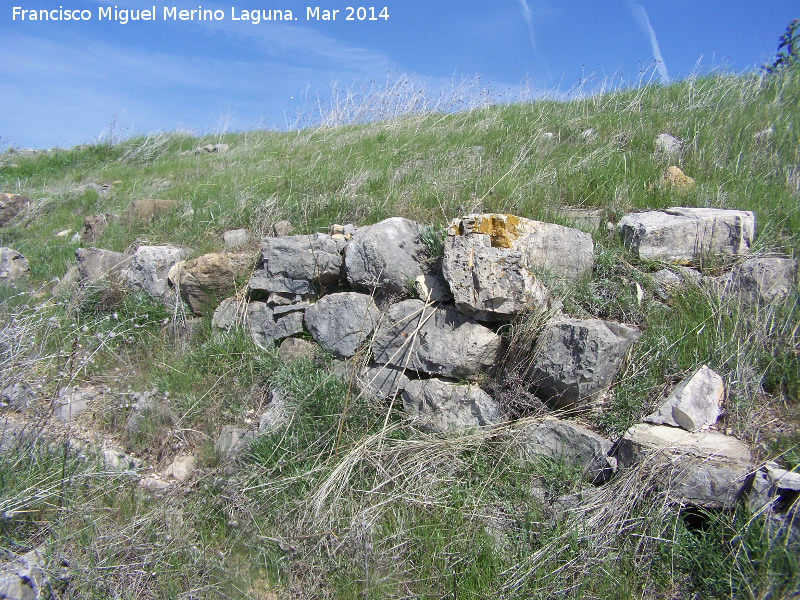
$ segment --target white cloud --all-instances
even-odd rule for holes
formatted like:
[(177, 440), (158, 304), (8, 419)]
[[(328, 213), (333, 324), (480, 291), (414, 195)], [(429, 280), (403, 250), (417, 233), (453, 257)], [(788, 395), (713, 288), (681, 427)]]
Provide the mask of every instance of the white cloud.
[(667, 67), (662, 55), (655, 32), (651, 24), (647, 13), (642, 5), (629, 1), (628, 4), (629, 9), (643, 31), (649, 37), (656, 66), (662, 83), (665, 84), (669, 82)]

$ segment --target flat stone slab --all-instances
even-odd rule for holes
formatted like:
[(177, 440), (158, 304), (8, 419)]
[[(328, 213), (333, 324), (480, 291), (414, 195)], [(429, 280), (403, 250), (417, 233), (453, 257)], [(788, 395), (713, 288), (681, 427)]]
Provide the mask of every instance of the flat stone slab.
[(674, 207), (660, 211), (652, 211), (627, 214), (622, 218), (617, 227), (620, 236), (627, 249), (641, 259), (658, 260), (688, 264), (696, 263), (713, 256), (739, 256), (749, 252), (755, 233), (755, 217), (752, 211), (728, 210), (723, 209)]
[(388, 364), (421, 372), (455, 378), (473, 378), (492, 369), (501, 352), (502, 342), (498, 335), (452, 308), (428, 307), (421, 300), (411, 299), (393, 305), (388, 309), (376, 334), (372, 348), (374, 361), (380, 364)]

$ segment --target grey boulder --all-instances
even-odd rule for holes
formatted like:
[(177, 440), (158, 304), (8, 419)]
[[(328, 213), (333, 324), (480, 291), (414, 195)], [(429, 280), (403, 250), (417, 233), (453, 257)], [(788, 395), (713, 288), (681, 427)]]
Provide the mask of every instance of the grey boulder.
[(328, 234), (316, 233), (311, 235), (301, 235), (263, 238), (261, 244), (261, 259), (249, 282), (249, 289), (269, 293), (312, 295), (319, 293), (320, 286), (335, 284), (339, 279), (342, 263), (342, 259), (339, 245)]
[(718, 374), (704, 365), (683, 380), (672, 392), (654, 413), (645, 417), (645, 421), (650, 423), (677, 426), (692, 432), (715, 424), (721, 412), (721, 406), (724, 396), (724, 382)]
[(626, 248), (641, 259), (686, 263), (697, 263), (712, 256), (739, 256), (749, 252), (755, 233), (755, 217), (751, 211), (730, 210), (709, 208), (693, 208), (676, 207), (663, 210), (626, 214), (617, 225), (619, 234)]
[(29, 205), (30, 199), (23, 195), (7, 193), (0, 193), (0, 227), (4, 226), (10, 222)]
[(20, 280), (28, 277), (30, 270), (28, 260), (21, 254), (15, 250), (7, 247), (0, 247), (0, 284), (13, 284)]
[(464, 385), (438, 378), (432, 378), (425, 380), (414, 380), (407, 383), (401, 395), (405, 412), (419, 426), (442, 432), (457, 430), (465, 430), (492, 425), (502, 421), (503, 417), (498, 404), (485, 392), (476, 385)]
[(361, 344), (369, 340), (372, 333), (380, 319), (380, 312), (370, 296), (355, 292), (341, 292), (325, 296), (309, 307), (305, 312), (305, 324), (312, 336), (323, 348), (339, 357), (353, 356)]
[(187, 254), (186, 249), (170, 246), (140, 246), (134, 254), (124, 274), (124, 280), (127, 286), (134, 290), (141, 291), (153, 299), (163, 299), (168, 291), (168, 275), (171, 268)]
[(608, 456), (612, 448), (611, 441), (589, 430), (567, 421), (552, 418), (548, 418), (541, 422), (524, 427), (513, 434), (514, 443), (519, 449), (524, 460), (530, 461), (542, 457), (561, 463), (569, 467), (577, 467), (582, 469), (585, 478), (590, 482), (600, 482), (616, 466), (614, 461), (609, 462)]
[(498, 335), (452, 308), (439, 308), (427, 307), (421, 300), (411, 299), (393, 305), (388, 309), (375, 336), (372, 349), (375, 362), (453, 378), (473, 378), (492, 369), (500, 354), (502, 343)]
[(271, 306), (263, 302), (251, 302), (247, 308), (246, 322), (254, 342), (261, 347), (270, 347), (274, 342), (303, 332), (303, 310), (298, 311), (276, 314)]
[(630, 347), (641, 335), (635, 328), (622, 324), (595, 319), (581, 319), (558, 317), (547, 323), (534, 348), (534, 358), (527, 375), (527, 380), (532, 383), (535, 393), (558, 408), (583, 409), (591, 407), (614, 379)]
[(630, 428), (618, 443), (615, 452), (619, 467), (629, 467), (646, 460), (652, 470), (653, 478), (657, 488), (665, 492), (677, 503), (686, 502), (694, 505), (710, 508), (731, 508), (740, 496), (753, 470), (748, 447), (738, 440), (716, 432), (688, 432), (678, 428), (661, 425), (637, 424)]
[(125, 271), (132, 261), (132, 255), (98, 248), (78, 248), (75, 252), (79, 282), (81, 286), (87, 286), (106, 279), (121, 279)]
[(0, 563), (0, 600), (34, 600), (46, 596), (47, 578), (44, 569), (44, 549), (36, 549), (19, 556), (9, 555), (10, 561)]
[(656, 138), (654, 143), (656, 156), (665, 158), (666, 159), (676, 159), (680, 157), (683, 145), (681, 141), (673, 136), (665, 133), (661, 133)]
[(352, 287), (365, 291), (371, 291), (375, 288), (395, 293), (408, 293), (410, 283), (423, 273), (422, 265), (426, 255), (426, 247), (421, 241), (421, 228), (417, 223), (400, 217), (393, 217), (368, 227), (364, 227), (356, 231), (345, 248), (345, 268), (348, 281)]
[(28, 385), (19, 382), (7, 386), (0, 390), (0, 408), (8, 407), (17, 412), (23, 412), (29, 408), (36, 398), (34, 391)]
[[(368, 399), (381, 400), (394, 397), (404, 390), (410, 381), (409, 377), (405, 374), (403, 369), (390, 365), (380, 365), (372, 363), (359, 370), (354, 380), (360, 394)], [(345, 380), (347, 380), (349, 374), (345, 374)]]
[(798, 269), (797, 261), (791, 258), (771, 257), (760, 257), (749, 259), (736, 265), (726, 280), (726, 284), (723, 290), (723, 297), (737, 297), (747, 304), (753, 306), (772, 304), (781, 302), (787, 298), (795, 286)]

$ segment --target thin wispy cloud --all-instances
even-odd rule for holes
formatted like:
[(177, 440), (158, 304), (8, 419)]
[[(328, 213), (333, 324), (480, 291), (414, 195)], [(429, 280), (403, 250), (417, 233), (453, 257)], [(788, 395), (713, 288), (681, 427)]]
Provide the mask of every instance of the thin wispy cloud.
[(552, 74), (546, 60), (543, 60), (540, 56), (537, 47), (535, 35), (535, 30), (533, 20), (533, 13), (527, 0), (518, 0), (519, 5), (522, 12), (523, 19), (525, 20), (528, 30), (530, 42), (535, 55), (537, 59), (541, 60), (545, 67), (548, 78), (552, 79)]
[(649, 36), (653, 54), (661, 81), (664, 85), (669, 82), (669, 77), (666, 64), (662, 55), (655, 32), (652, 26), (647, 13), (642, 5), (628, 1), (628, 7), (632, 14), (645, 34)]

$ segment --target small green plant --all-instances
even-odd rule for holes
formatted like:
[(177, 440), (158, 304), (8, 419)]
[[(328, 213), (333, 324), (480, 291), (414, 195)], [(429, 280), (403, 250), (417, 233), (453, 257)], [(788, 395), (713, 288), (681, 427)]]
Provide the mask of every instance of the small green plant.
[(800, 20), (794, 19), (787, 27), (786, 31), (780, 38), (777, 55), (774, 61), (771, 65), (765, 65), (764, 68), (768, 74), (777, 73), (790, 68), (796, 64), (800, 58)]

